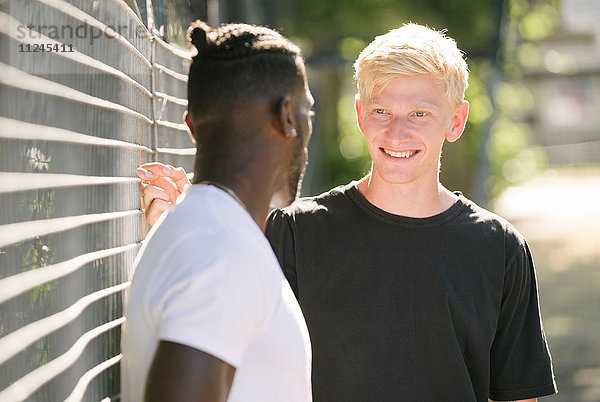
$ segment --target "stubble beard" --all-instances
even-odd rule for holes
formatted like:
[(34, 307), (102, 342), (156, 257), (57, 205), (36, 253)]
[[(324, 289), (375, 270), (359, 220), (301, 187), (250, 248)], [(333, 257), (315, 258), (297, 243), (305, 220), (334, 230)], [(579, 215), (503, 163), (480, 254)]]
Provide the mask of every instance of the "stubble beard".
[(298, 137), (289, 165), (287, 178), (283, 188), (282, 188), (273, 195), (270, 206), (272, 208), (282, 208), (289, 205), (295, 201), (300, 195), (305, 169), (308, 163), (305, 160), (305, 155), (303, 141)]
[(289, 202), (290, 204), (296, 200), (300, 196), (305, 170), (308, 162), (305, 159), (305, 152), (303, 142), (300, 135), (298, 139), (293, 155), (290, 168), (290, 172), (288, 185), (289, 195)]

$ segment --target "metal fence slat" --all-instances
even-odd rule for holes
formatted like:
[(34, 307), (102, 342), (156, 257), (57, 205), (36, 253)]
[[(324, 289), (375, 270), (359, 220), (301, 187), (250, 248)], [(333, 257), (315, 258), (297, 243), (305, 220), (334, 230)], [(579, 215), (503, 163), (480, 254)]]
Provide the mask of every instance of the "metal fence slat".
[(184, 74), (179, 73), (164, 66), (156, 63), (155, 62), (154, 67), (155, 69), (162, 73), (164, 73), (175, 79), (185, 83), (189, 82), (188, 81), (188, 76)]
[(60, 278), (76, 271), (87, 264), (100, 259), (105, 258), (125, 252), (139, 246), (142, 243), (135, 243), (127, 245), (80, 255), (70, 260), (55, 264), (23, 272), (0, 280), (0, 303), (10, 299), (35, 287)]
[(152, 149), (145, 146), (124, 141), (99, 137), (80, 133), (60, 128), (47, 126), (25, 122), (0, 116), (0, 138), (13, 139), (22, 139), (36, 141), (45, 141), (62, 142), (85, 145), (113, 147), (127, 148), (131, 148), (150, 153), (155, 153)]
[(15, 69), (0, 62), (0, 83), (8, 86), (36, 93), (41, 93), (57, 97), (64, 98), (94, 107), (103, 108), (131, 115), (143, 120), (151, 125), (153, 122), (150, 118), (136, 111), (121, 105), (102, 99), (83, 93), (61, 84), (36, 76)]
[(158, 97), (162, 98), (182, 106), (187, 106), (188, 102), (187, 99), (175, 97), (161, 92), (155, 92), (155, 96)]
[[(103, 32), (108, 32), (109, 27), (78, 8), (65, 1), (59, 0), (36, 0), (39, 2), (54, 8), (78, 20), (82, 24), (91, 26)], [(122, 36), (113, 30), (114, 39), (120, 42), (127, 47), (149, 67), (150, 69), (152, 66), (151, 62), (133, 45)]]
[(0, 182), (2, 182), (2, 187), (0, 187), (0, 194), (9, 192), (28, 191), (37, 189), (60, 188), (79, 186), (87, 186), (113, 184), (140, 182), (140, 179), (131, 177), (92, 176), (65, 174), (39, 173), (32, 173), (0, 172)]
[(119, 354), (99, 364), (88, 371), (82, 375), (72, 392), (67, 398), (64, 402), (73, 402), (82, 401), (88, 386), (91, 381), (98, 375), (102, 372), (118, 363), (122, 360), (123, 355)]
[(5, 362), (32, 343), (45, 336), (68, 324), (74, 320), (92, 303), (115, 293), (121, 292), (130, 286), (130, 282), (126, 282), (121, 284), (92, 293), (82, 298), (66, 309), (53, 315), (39, 320), (7, 335), (0, 339), (0, 363)]
[(184, 149), (178, 148), (157, 148), (157, 153), (162, 154), (178, 155), (185, 156), (194, 156), (196, 152), (196, 148), (182, 148)]
[(110, 212), (104, 213), (83, 215), (43, 220), (30, 221), (4, 225), (0, 226), (0, 248), (29, 239), (67, 230), (94, 223), (142, 214), (141, 210), (129, 210), (131, 211)]
[[(71, 52), (60, 52), (56, 53), (57, 56), (72, 60), (74, 62), (88, 66), (96, 70), (100, 73), (112, 75), (139, 89), (149, 97), (152, 97), (152, 93), (149, 90), (126, 74), (115, 68), (80, 52), (76, 48)], [(30, 30), (28, 31), (29, 35), (24, 35), (18, 31), (18, 26), (19, 22), (7, 14), (0, 13), (0, 32), (6, 35), (12, 39), (19, 42), (32, 45), (36, 44), (55, 45), (61, 45), (61, 43), (40, 33)], [(35, 32), (36, 39), (31, 38), (33, 32)]]
[(5, 401), (20, 401), (27, 398), (43, 385), (64, 371), (77, 360), (87, 345), (91, 340), (105, 332), (122, 324), (126, 319), (123, 317), (104, 324), (89, 331), (82, 335), (67, 352), (33, 371), (27, 374), (4, 390), (0, 392), (0, 400)]

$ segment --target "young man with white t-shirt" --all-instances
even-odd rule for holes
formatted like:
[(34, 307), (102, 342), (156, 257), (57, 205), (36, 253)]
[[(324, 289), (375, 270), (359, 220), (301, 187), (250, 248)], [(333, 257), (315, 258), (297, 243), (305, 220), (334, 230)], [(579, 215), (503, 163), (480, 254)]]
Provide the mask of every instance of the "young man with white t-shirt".
[(244, 24), (229, 24), (213, 30), (204, 23), (197, 22), (192, 26), (191, 39), (198, 52), (191, 65), (188, 86), (188, 113), (186, 121), (197, 143), (194, 181), (172, 210), (152, 230), (136, 261), (127, 307), (123, 334), (122, 397), (124, 401), (290, 401), (307, 402), (311, 400), (310, 370), (311, 350), (307, 329), (300, 309), (263, 232), (270, 201), (275, 197), (287, 205), (296, 198), (306, 160), (306, 147), (311, 133), (310, 112), (313, 100), (307, 85), (304, 65), (299, 48), (273, 30)]

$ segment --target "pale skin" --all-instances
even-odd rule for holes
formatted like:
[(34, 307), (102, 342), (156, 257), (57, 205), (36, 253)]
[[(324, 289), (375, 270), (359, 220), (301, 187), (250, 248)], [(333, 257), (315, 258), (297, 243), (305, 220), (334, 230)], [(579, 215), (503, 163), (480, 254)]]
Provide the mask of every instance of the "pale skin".
[[(445, 84), (428, 75), (405, 76), (400, 74), (369, 100), (356, 99), (355, 106), (358, 127), (365, 137), (373, 163), (370, 173), (358, 182), (358, 190), (375, 206), (393, 214), (410, 217), (429, 217), (445, 211), (456, 201), (457, 196), (443, 186), (439, 180), (440, 155), (445, 141), (453, 142), (459, 139), (464, 130), (469, 110), (469, 102), (463, 101), (457, 105), (450, 102), (445, 94)], [(156, 179), (143, 189), (144, 206), (147, 219), (152, 225), (160, 214), (170, 207), (186, 184), (185, 173), (172, 169), (169, 183)], [(160, 173), (163, 165), (155, 163), (142, 165), (137, 174), (143, 180), (149, 180), (143, 176), (148, 171), (159, 177), (166, 176)], [(534, 398), (520, 401), (529, 402), (538, 400)]]
[(400, 76), (391, 81), (371, 99), (364, 102), (357, 97), (355, 104), (358, 126), (365, 137), (373, 162), (371, 173), (359, 182), (358, 188), (373, 205), (393, 214), (412, 217), (427, 217), (443, 212), (455, 202), (457, 197), (451, 192), (443, 187), (439, 181), (439, 163), (442, 146), (445, 141), (455, 142), (464, 130), (469, 108), (468, 102), (464, 101), (456, 106), (450, 105), (445, 94), (445, 86), (430, 76), (424, 75)]

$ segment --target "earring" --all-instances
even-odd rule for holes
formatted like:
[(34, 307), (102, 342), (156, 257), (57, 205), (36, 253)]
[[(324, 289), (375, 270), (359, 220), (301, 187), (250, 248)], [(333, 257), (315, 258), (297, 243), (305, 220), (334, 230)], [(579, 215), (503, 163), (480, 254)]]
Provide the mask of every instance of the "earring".
[(290, 136), (294, 136), (294, 138), (297, 134), (297, 132), (295, 128), (292, 128), (290, 132)]

